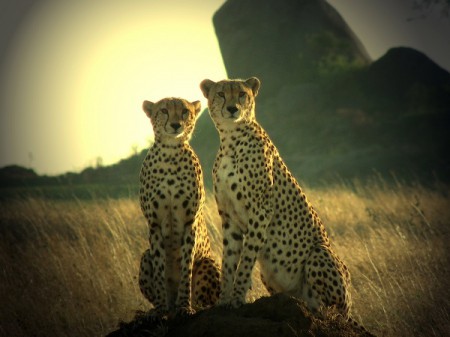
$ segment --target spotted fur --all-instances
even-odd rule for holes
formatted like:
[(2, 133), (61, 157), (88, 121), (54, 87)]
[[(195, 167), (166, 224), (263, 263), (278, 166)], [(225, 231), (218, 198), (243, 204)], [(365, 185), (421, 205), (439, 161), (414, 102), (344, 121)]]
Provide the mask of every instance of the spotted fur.
[(217, 82), (205, 79), (200, 86), (204, 95), (208, 100), (209, 113), (220, 135), (220, 147), (213, 168), (214, 192), (222, 222), (223, 235), (222, 290), (219, 302), (236, 307), (245, 302), (245, 296), (251, 285), (251, 275), (256, 259), (260, 262), (262, 280), (270, 293), (287, 292), (304, 300), (312, 311), (317, 311), (320, 306), (335, 306), (347, 318), (351, 304), (349, 290), (350, 275), (346, 266), (333, 251), (323, 224), (294, 177), (286, 166), (268, 135), (255, 119), (255, 98), (260, 87), (260, 81), (254, 77), (247, 80), (225, 80)]
[(149, 229), (149, 249), (145, 251), (141, 259), (139, 281), (141, 292), (154, 306), (157, 315), (193, 313), (192, 303), (202, 307), (214, 304), (218, 298), (220, 290), (220, 277), (219, 268), (211, 256), (209, 239), (203, 212), (205, 196), (201, 166), (198, 158), (188, 143), (194, 128), (195, 122), (201, 108), (199, 100), (191, 103), (183, 99), (173, 98), (165, 98), (156, 103), (145, 101), (143, 107), (153, 126), (155, 140), (142, 165), (140, 176), (140, 203), (142, 211), (147, 220)]

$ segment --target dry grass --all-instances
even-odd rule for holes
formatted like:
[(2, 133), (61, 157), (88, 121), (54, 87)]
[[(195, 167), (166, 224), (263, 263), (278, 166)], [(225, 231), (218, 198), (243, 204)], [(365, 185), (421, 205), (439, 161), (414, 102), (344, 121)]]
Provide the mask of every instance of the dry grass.
[(53, 201), (34, 199), (28, 199), (2, 204), (0, 259), (1, 272), (0, 279), (0, 295), (2, 302), (0, 309), (0, 335), (9, 336), (100, 336), (113, 329), (120, 319), (131, 319), (134, 310), (145, 310), (147, 306), (139, 291), (136, 279), (140, 256), (146, 244), (145, 238), (147, 234), (144, 222), (134, 200), (100, 200), (93, 202), (67, 201)]
[[(147, 310), (149, 306), (140, 294), (136, 280), (140, 255), (145, 250), (147, 230), (136, 199), (82, 201), (56, 201), (40, 199), (22, 199), (0, 203), (0, 336), (103, 336), (116, 327), (118, 320), (131, 320), (136, 310)], [(333, 247), (349, 266), (353, 281), (353, 314), (369, 329), (382, 336), (446, 336), (450, 330), (450, 279), (448, 246), (450, 218), (450, 198), (444, 188), (428, 189), (423, 187), (387, 186), (382, 183), (365, 186), (358, 184), (353, 188), (343, 185), (320, 189), (306, 189), (307, 194), (324, 221), (332, 240)], [(218, 217), (213, 202), (208, 202), (207, 211), (215, 254), (220, 257), (220, 232), (217, 228)], [(256, 280), (248, 297), (252, 300), (266, 294), (260, 282)]]
[(312, 195), (321, 198), (314, 201), (328, 226), (336, 250), (346, 261), (352, 271), (353, 287), (354, 315), (368, 327), (381, 335), (396, 336), (448, 336), (450, 329), (449, 309), (450, 305), (450, 276), (448, 247), (450, 218), (450, 200), (445, 191), (438, 192), (425, 189), (419, 186), (412, 188), (403, 187), (391, 188), (379, 185), (368, 188), (360, 186), (353, 192), (343, 189), (330, 189), (321, 193), (313, 191)]

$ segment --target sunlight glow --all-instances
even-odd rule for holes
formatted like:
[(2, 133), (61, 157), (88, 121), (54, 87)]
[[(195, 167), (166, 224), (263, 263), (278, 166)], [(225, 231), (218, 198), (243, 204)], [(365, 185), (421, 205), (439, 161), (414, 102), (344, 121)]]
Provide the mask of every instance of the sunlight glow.
[(155, 101), (168, 96), (182, 97), (191, 100), (201, 100), (204, 108), (206, 103), (199, 88), (199, 83), (205, 78), (219, 79), (227, 77), (225, 71), (212, 24), (212, 14), (224, 1), (200, 2), (166, 1), (163, 5), (156, 1), (63, 2), (43, 2), (18, 33), (13, 47), (9, 51), (9, 58), (3, 65), (7, 70), (0, 89), (1, 109), (8, 112), (1, 115), (2, 127), (1, 138), (2, 166), (11, 163), (30, 165), (40, 173), (52, 174), (81, 169), (94, 163), (97, 157), (103, 157), (103, 164), (110, 164), (130, 155), (132, 146), (145, 149), (152, 134), (150, 123), (141, 108), (142, 101), (146, 99)]

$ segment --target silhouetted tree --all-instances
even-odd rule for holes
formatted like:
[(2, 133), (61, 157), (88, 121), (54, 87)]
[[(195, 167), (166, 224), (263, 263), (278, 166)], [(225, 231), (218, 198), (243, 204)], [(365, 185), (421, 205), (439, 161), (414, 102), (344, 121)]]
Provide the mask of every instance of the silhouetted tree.
[(97, 156), (99, 157), (96, 157), (95, 162), (95, 168), (99, 168), (103, 167), (103, 158), (101, 156)]

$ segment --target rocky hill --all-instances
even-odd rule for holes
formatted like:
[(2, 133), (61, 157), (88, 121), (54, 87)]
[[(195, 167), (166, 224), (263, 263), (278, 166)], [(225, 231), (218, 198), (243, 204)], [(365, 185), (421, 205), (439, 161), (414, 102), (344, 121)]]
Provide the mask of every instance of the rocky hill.
[(260, 93), (263, 98), (275, 95), (286, 85), (290, 83), (304, 83), (313, 82), (324, 72), (333, 71), (333, 68), (344, 66), (360, 66), (370, 64), (370, 59), (364, 47), (337, 11), (324, 0), (285, 0), (279, 1), (265, 0), (261, 1), (253, 0), (228, 0), (215, 14), (213, 18), (214, 25), (227, 72), (229, 78), (246, 78), (252, 76), (258, 76), (265, 85), (265, 91)]
[[(450, 160), (446, 153), (450, 142), (450, 74), (422, 53), (410, 48), (393, 48), (379, 59), (371, 62), (364, 47), (339, 14), (325, 0), (229, 0), (215, 13), (213, 21), (229, 79), (256, 76), (263, 81), (257, 101), (257, 118), (266, 129), (290, 168), (299, 179), (314, 184), (323, 180), (372, 176), (375, 171), (388, 178), (394, 174), (401, 180), (419, 179), (426, 182), (435, 175), (444, 181), (450, 178)], [(193, 144), (200, 156), (208, 172), (214, 157), (211, 148), (218, 147), (217, 135), (206, 113), (199, 120)]]

